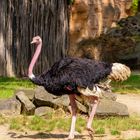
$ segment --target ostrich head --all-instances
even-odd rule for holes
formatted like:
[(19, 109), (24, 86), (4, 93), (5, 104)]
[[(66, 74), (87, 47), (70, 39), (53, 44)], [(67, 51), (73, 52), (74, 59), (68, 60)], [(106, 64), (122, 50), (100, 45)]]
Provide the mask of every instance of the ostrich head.
[(31, 44), (36, 44), (37, 45), (42, 43), (42, 40), (40, 36), (37, 36), (33, 37)]
[(28, 71), (28, 77), (31, 79), (35, 78), (34, 74), (33, 73), (33, 69), (36, 62), (38, 58), (41, 51), (42, 45), (42, 41), (41, 37), (37, 36), (33, 37), (31, 44), (35, 44), (36, 48), (37, 47), (34, 55), (29, 66)]

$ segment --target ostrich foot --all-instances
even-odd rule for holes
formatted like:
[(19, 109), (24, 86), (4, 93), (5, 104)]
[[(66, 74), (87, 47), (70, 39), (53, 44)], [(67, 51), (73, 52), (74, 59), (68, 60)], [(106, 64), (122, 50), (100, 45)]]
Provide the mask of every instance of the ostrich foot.
[(75, 136), (76, 135), (80, 135), (80, 133), (76, 131), (75, 130), (74, 134), (69, 134), (68, 138), (64, 139), (67, 140), (73, 140)]
[(91, 139), (92, 140), (94, 140), (94, 134), (95, 132), (92, 128), (88, 127), (86, 128)]
[(94, 134), (95, 132), (93, 128), (89, 127), (85, 128), (92, 133)]

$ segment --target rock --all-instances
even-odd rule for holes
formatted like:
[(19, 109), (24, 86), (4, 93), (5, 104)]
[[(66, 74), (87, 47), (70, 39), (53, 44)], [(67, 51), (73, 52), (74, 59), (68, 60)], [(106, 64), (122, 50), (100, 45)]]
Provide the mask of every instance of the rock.
[(108, 92), (106, 91), (102, 93), (102, 98), (104, 99), (108, 99), (114, 101), (118, 100), (117, 99), (117, 94), (116, 94), (112, 92)]
[[(66, 112), (67, 110), (68, 112), (70, 103), (68, 95), (58, 96), (54, 96), (54, 95), (49, 93), (42, 87), (37, 87), (39, 88), (35, 89), (35, 101), (34, 99), (36, 106), (40, 107), (41, 106), (46, 106), (51, 107), (55, 109), (60, 108), (64, 109)], [(87, 111), (86, 107), (79, 102), (77, 100), (77, 105), (78, 109), (80, 112), (87, 113)]]
[(16, 90), (15, 91), (15, 95), (19, 92), (21, 91), (24, 92), (27, 97), (32, 101), (34, 100), (35, 92), (33, 89), (18, 89)]
[(0, 100), (0, 114), (5, 115), (13, 116), (18, 115), (21, 113), (21, 103), (15, 98), (10, 98), (12, 99)]
[(28, 115), (33, 115), (35, 110), (35, 106), (29, 99), (25, 94), (23, 91), (21, 91), (17, 93), (16, 94), (17, 99), (21, 102), (22, 106), (22, 113), (24, 113)]
[(102, 99), (99, 104), (97, 108), (96, 115), (99, 116), (129, 116), (128, 110), (127, 106), (121, 103), (114, 101), (106, 99)]
[(47, 107), (39, 107), (35, 109), (35, 114), (33, 115), (43, 116), (49, 114), (47, 113), (52, 113), (54, 111), (53, 108)]
[(39, 87), (35, 89), (35, 98), (34, 102), (37, 107), (43, 106), (47, 106), (55, 108), (58, 108), (58, 104), (57, 106), (53, 101), (53, 100), (58, 98), (58, 97), (53, 95), (53, 94), (48, 93), (43, 87)]
[(69, 106), (70, 102), (68, 95), (64, 95), (62, 96), (58, 97), (52, 101), (54, 102), (52, 103), (58, 104), (60, 106)]
[[(118, 22), (119, 26), (108, 29), (105, 33), (100, 35), (100, 36), (95, 38), (89, 37), (81, 38), (81, 34), (80, 33), (78, 38), (74, 36), (74, 33), (72, 33), (72, 41), (74, 41), (71, 45), (71, 46), (69, 50), (71, 56), (78, 57), (87, 58), (105, 61), (108, 62), (119, 62), (125, 64), (131, 68), (134, 69), (139, 69), (140, 67), (140, 13), (139, 13), (134, 16), (129, 16), (131, 17), (124, 18), (119, 21)], [(77, 41), (73, 40), (77, 38)], [(87, 28), (89, 27), (84, 27)]]
[[(70, 102), (68, 95), (64, 95), (54, 100), (53, 103), (57, 104), (58, 106), (62, 108), (66, 111), (69, 110)], [(86, 107), (81, 103), (77, 100), (76, 100), (78, 111), (82, 113), (87, 113), (88, 112)]]
[[(100, 116), (128, 116), (128, 110), (126, 106), (126, 105), (116, 102), (116, 98), (117, 98), (116, 94), (115, 94), (111, 92), (105, 92), (104, 94), (103, 92), (103, 97), (100, 102), (97, 109), (97, 115)], [(44, 88), (40, 87), (38, 87), (35, 91), (35, 104), (39, 107), (43, 106), (47, 106), (55, 109), (60, 108), (61, 108), (66, 111), (70, 111), (70, 103), (68, 95), (59, 96), (55, 96), (47, 92)], [(78, 112), (83, 113), (88, 113), (88, 108), (90, 108), (88, 103), (86, 101), (84, 104), (82, 103), (83, 101), (77, 98), (76, 99), (78, 110)], [(46, 110), (43, 108), (41, 108), (41, 113), (43, 109)], [(46, 112), (48, 111), (43, 111)]]
[(68, 111), (69, 110), (68, 106), (70, 105), (70, 101), (68, 95), (62, 95), (64, 96), (59, 96), (55, 99), (52, 101), (52, 102), (60, 108), (61, 108), (65, 111)]
[[(75, 56), (75, 53), (77, 53), (80, 51), (76, 52), (78, 46), (78, 42), (88, 38), (92, 38), (91, 39), (95, 38), (99, 36), (103, 33), (106, 33), (109, 29), (110, 28), (116, 26), (116, 21), (120, 20), (119, 19), (127, 17), (129, 14), (129, 9), (131, 9), (132, 0), (110, 0), (112, 1), (107, 0), (103, 0), (101, 5), (101, 1), (99, 0), (91, 1), (87, 0), (83, 1), (79, 0), (75, 0), (73, 5), (72, 6), (71, 12), (70, 29), (70, 46), (68, 52), (69, 55), (71, 56)], [(96, 50), (95, 48), (96, 53), (101, 50), (100, 46), (97, 46)], [(106, 49), (105, 44), (104, 42), (102, 47)], [(91, 50), (87, 49), (90, 51), (87, 53), (91, 53)], [(109, 45), (109, 43), (106, 44)], [(109, 54), (108, 52), (107, 56)]]

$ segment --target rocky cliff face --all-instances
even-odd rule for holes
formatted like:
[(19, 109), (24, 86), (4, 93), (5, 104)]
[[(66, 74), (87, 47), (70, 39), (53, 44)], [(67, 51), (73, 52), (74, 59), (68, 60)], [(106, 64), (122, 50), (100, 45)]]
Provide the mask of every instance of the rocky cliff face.
[[(68, 54), (72, 56), (74, 56), (76, 50), (78, 45), (77, 44), (83, 40), (87, 39), (92, 38), (92, 39), (99, 36), (102, 33), (106, 33), (110, 27), (114, 27), (119, 19), (127, 17), (130, 13), (130, 9), (132, 2), (132, 0), (88, 0), (75, 0), (75, 1), (71, 8), (70, 28), (70, 47), (68, 51)], [(94, 50), (98, 52), (98, 49), (96, 49)]]
[(131, 67), (132, 68), (137, 69), (135, 68), (140, 68), (140, 12), (139, 14), (125, 18), (121, 19), (118, 23), (118, 26), (110, 29), (104, 34), (101, 34), (100, 36), (93, 39), (94, 38), (83, 39), (78, 43), (74, 53), (74, 56), (81, 57), (86, 57), (91, 59), (102, 60), (112, 62), (119, 62), (124, 63)]

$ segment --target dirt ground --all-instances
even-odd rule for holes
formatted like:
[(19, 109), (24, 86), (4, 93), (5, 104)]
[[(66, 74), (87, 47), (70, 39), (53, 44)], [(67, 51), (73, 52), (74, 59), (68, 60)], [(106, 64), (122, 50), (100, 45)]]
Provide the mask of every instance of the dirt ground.
[(121, 103), (125, 103), (123, 104), (127, 105), (129, 113), (131, 114), (129, 115), (135, 114), (140, 116), (140, 95), (138, 94), (121, 94), (117, 95), (117, 101)]
[[(1, 125), (0, 128), (0, 140), (65, 140), (68, 135), (68, 133), (66, 132), (50, 132), (52, 133), (44, 132), (31, 132), (33, 131), (27, 132), (20, 132), (12, 131), (8, 129), (8, 125)], [(140, 95), (132, 94), (127, 94), (123, 95), (118, 95), (117, 100), (118, 102), (126, 104), (128, 107), (128, 108), (130, 115), (134, 115), (132, 114), (139, 115), (140, 117)], [(125, 140), (133, 138), (140, 138), (140, 131), (131, 130), (122, 132), (120, 136), (112, 136), (108, 133), (109, 134), (99, 135), (94, 135), (94, 140)], [(91, 139), (86, 131), (81, 134), (77, 134), (75, 140), (89, 140)]]

